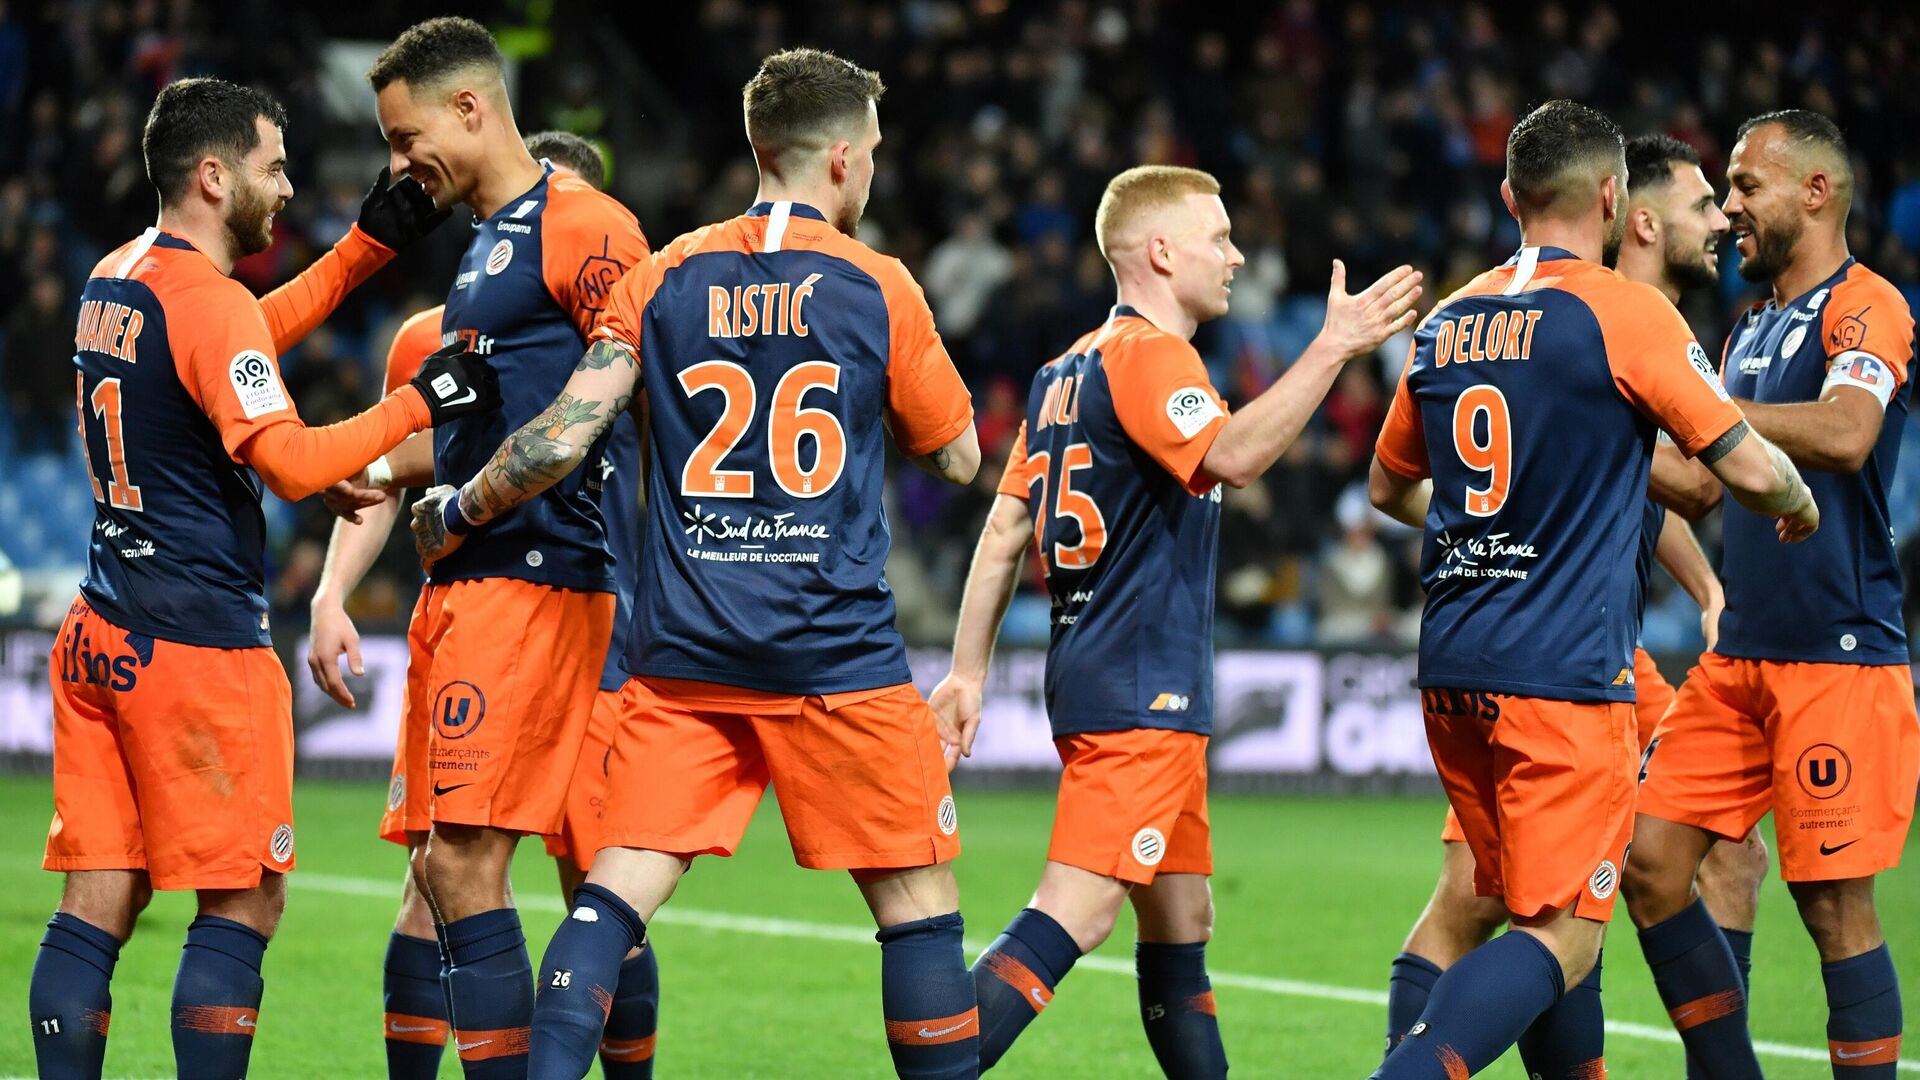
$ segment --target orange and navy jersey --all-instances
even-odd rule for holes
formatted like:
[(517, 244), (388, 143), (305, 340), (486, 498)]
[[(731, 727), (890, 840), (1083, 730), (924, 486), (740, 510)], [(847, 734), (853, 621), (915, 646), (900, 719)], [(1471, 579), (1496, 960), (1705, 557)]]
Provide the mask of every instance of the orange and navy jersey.
[(1421, 570), (1427, 596), (1420, 645), (1419, 683), (1423, 687), (1486, 691), (1569, 701), (1634, 701), (1633, 656), (1643, 589), (1636, 556), (1646, 531), (1645, 498), (1656, 426), (1667, 431), (1687, 456), (1700, 452), (1742, 420), (1677, 310), (1656, 290), (1556, 248), (1529, 247), (1441, 303), (1422, 323), (1376, 448), (1380, 464), (1407, 478), (1433, 478)]
[(682, 236), (621, 279), (597, 336), (633, 351), (639, 363), (649, 408), (646, 527), (639, 554), (640, 577), (624, 664), (632, 674), (702, 681), (782, 694), (816, 695), (887, 687), (910, 681), (884, 568), (891, 542), (882, 503), (886, 435), (909, 457), (930, 454), (964, 433), (972, 421), (971, 400), (941, 341), (922, 292), (902, 265), (834, 229), (819, 211), (803, 204), (767, 201), (740, 216)]
[(98, 263), (82, 294), (75, 341), (79, 422), (96, 508), (83, 595), (93, 608), (124, 629), (169, 641), (205, 647), (246, 648), (269, 644), (261, 480), (241, 455), (245, 443), (271, 426), (300, 420), (282, 381), (271, 336), (257, 299), (183, 238), (151, 228)]
[(1833, 275), (1787, 305), (1757, 304), (1734, 326), (1723, 354), (1723, 379), (1736, 397), (1768, 404), (1816, 401), (1830, 386), (1849, 385), (1875, 395), (1885, 411), (1878, 441), (1858, 472), (1802, 471), (1821, 511), (1820, 531), (1800, 545), (1779, 545), (1771, 520), (1728, 501), (1723, 524), (1726, 606), (1716, 651), (1728, 656), (1761, 660), (1865, 664), (1905, 664), (1909, 658), (1902, 614), (1903, 587), (1888, 502), (1910, 400), (1909, 366), (1915, 347), (1915, 321), (1904, 298), (1888, 281), (1849, 258)]
[[(613, 284), (648, 253), (637, 219), (618, 202), (576, 177), (553, 175), (550, 168), (532, 188), (473, 226), (474, 235), (460, 264), (441, 321), (442, 342), (462, 342), (497, 368), (503, 403), (495, 412), (465, 416), (434, 427), (436, 482), (457, 485), (477, 474), (510, 435), (547, 408), (560, 394), (586, 348), (587, 337), (603, 317)], [(616, 581), (599, 506), (598, 461), (605, 444), (594, 448), (585, 466), (467, 540), (458, 551), (432, 564), (431, 579), (436, 582), (506, 577), (572, 589), (615, 591)]]
[(1226, 406), (1210, 383), (1201, 357), (1187, 340), (1159, 329), (1128, 305), (1115, 306), (1108, 321), (1040, 370), (1033, 380), (1021, 433), (997, 490), (1027, 502), (1053, 608), (1044, 695), (1055, 737), (1144, 727), (1210, 734), (1212, 722), (1213, 627), (1221, 491), (1201, 464), (1227, 418)]
[[(587, 489), (600, 491), (598, 499), (606, 530), (608, 550), (613, 554), (617, 599), (615, 632), (605, 660), (599, 684), (602, 691), (618, 691), (627, 679), (619, 664), (637, 576), (637, 559), (631, 554), (637, 550), (639, 534), (639, 438), (636, 417), (629, 411), (616, 420), (594, 475), (587, 477)], [(434, 306), (405, 319), (391, 344), (386, 363), (386, 389), (390, 394), (411, 379), (427, 356), (440, 348), (443, 306)]]

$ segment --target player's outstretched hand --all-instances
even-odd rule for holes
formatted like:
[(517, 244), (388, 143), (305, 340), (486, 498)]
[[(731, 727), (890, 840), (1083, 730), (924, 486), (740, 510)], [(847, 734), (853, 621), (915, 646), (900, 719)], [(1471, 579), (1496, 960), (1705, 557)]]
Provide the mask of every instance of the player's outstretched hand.
[(420, 184), (410, 177), (404, 177), (397, 183), (392, 182), (390, 168), (384, 167), (363, 201), (358, 220), (360, 229), (385, 247), (399, 251), (433, 230), (450, 215), (452, 209), (438, 209)]
[(337, 702), (351, 710), (356, 704), (354, 696), (346, 685), (339, 666), (340, 656), (345, 655), (352, 673), (358, 676), (365, 674), (360, 651), (360, 640), (356, 629), (350, 618), (338, 604), (322, 605), (316, 603), (312, 616), (307, 662), (315, 684)]
[(942, 744), (946, 767), (950, 773), (961, 757), (970, 757), (974, 741), (981, 719), (982, 691), (979, 684), (960, 679), (951, 673), (936, 686), (928, 700), (935, 715), (938, 736)]
[(365, 486), (366, 475), (364, 470), (353, 477), (336, 483), (320, 492), (324, 506), (331, 514), (352, 524), (359, 525), (363, 523), (357, 511), (379, 505), (391, 496), (384, 489)]
[(1413, 326), (1418, 316), (1414, 307), (1422, 292), (1422, 274), (1407, 265), (1397, 267), (1357, 294), (1346, 293), (1346, 268), (1341, 260), (1335, 259), (1333, 265), (1325, 321), (1319, 338), (1348, 361), (1371, 353), (1394, 335)]
[(446, 522), (446, 514), (458, 514), (458, 488), (448, 485), (439, 485), (429, 489), (423, 497), (414, 504), (411, 529), (415, 538), (417, 551), (423, 563), (428, 565), (450, 554), (464, 541), (464, 535), (449, 532)]
[(410, 382), (424, 397), (431, 414), (433, 427), (453, 418), (497, 409), (501, 401), (496, 370), (477, 354), (467, 351), (464, 345), (456, 343), (444, 347), (426, 358)]

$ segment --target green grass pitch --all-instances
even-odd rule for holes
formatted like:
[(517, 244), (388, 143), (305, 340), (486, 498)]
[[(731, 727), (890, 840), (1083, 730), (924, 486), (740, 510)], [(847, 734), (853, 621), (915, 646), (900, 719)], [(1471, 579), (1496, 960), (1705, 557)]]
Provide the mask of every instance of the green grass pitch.
[[(1439, 858), (1440, 803), (1429, 799), (1221, 797), (1215, 799), (1217, 932), (1210, 954), (1226, 1045), (1237, 1077), (1364, 1077), (1379, 1061), (1387, 965), (1431, 889)], [(769, 804), (734, 860), (701, 860), (654, 927), (664, 986), (658, 1063), (663, 1078), (881, 1077), (890, 1075), (879, 1014), (878, 953), (867, 914), (845, 876), (798, 870)], [(403, 863), (398, 850), (373, 838), (385, 785), (303, 782), (297, 791), (299, 858), (285, 920), (269, 952), (254, 1077), (382, 1077), (380, 963)], [(994, 1075), (1007, 1078), (1150, 1078), (1158, 1075), (1135, 1018), (1129, 915), (1111, 941), (1081, 965)], [(51, 792), (45, 779), (0, 779), (0, 811), (9, 824), (0, 861), (0, 970), (6, 973), (0, 1078), (34, 1074), (25, 1003), (27, 979), (43, 924), (56, 903), (60, 878), (37, 869)], [(960, 804), (965, 853), (958, 865), (972, 957), (1025, 901), (1041, 867), (1052, 810), (1046, 794), (963, 791)], [(1826, 1078), (1823, 994), (1813, 951), (1778, 880), (1768, 883), (1755, 948), (1754, 1029), (1772, 1048), (1761, 1060), (1773, 1078)], [(107, 1076), (154, 1077), (172, 1074), (166, 1005), (191, 898), (169, 894), (156, 900), (119, 962)], [(1615, 1078), (1678, 1078), (1682, 1060), (1622, 912), (1607, 956), (1608, 1063)], [(1909, 1031), (1920, 1026), (1920, 858), (1880, 879), (1880, 908), (1907, 990)], [(532, 840), (522, 846), (515, 880), (536, 958), (560, 915), (551, 863)], [(1522, 1078), (1514, 1059), (1484, 1075)], [(441, 1076), (459, 1075), (449, 1052)]]

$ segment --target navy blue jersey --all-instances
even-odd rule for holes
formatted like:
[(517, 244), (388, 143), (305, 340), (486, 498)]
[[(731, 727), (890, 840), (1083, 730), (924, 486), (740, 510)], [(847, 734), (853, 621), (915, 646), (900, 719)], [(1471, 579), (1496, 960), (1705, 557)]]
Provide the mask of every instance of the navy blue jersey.
[(620, 280), (599, 337), (631, 350), (638, 358), (649, 410), (646, 524), (625, 668), (635, 675), (687, 679), (777, 693), (815, 695), (894, 686), (911, 680), (884, 571), (891, 540), (882, 504), (886, 434), (909, 456), (928, 455), (964, 433), (973, 419), (970, 399), (936, 332), (923, 295), (902, 265), (836, 230), (811, 206), (761, 203), (746, 215), (684, 235)]
[(1851, 386), (1875, 395), (1886, 411), (1877, 443), (1858, 473), (1802, 470), (1820, 512), (1820, 529), (1802, 544), (1781, 545), (1771, 519), (1727, 501), (1723, 529), (1726, 606), (1716, 651), (1726, 656), (1781, 661), (1874, 664), (1907, 663), (1908, 653), (1902, 615), (1903, 585), (1887, 503), (1911, 395), (1906, 376), (1914, 347), (1914, 321), (1901, 294), (1887, 281), (1849, 258), (1832, 276), (1782, 308), (1769, 301), (1750, 310), (1734, 327), (1723, 355), (1723, 377), (1734, 396), (1766, 404), (1813, 402), (1831, 385)]
[(78, 417), (96, 509), (82, 594), (94, 609), (123, 629), (170, 641), (219, 649), (270, 645), (264, 562), (263, 484), (242, 456), (255, 436), (300, 419), (281, 381), (273, 343), (258, 301), (183, 238), (151, 228), (98, 263), (82, 294), (75, 341)]
[[(550, 169), (534, 187), (478, 223), (448, 297), (442, 323), (443, 342), (463, 341), (497, 368), (503, 404), (497, 411), (450, 420), (434, 428), (436, 483), (459, 485), (482, 470), (504, 440), (557, 399), (581, 357), (618, 276), (647, 254), (644, 238), (632, 213), (576, 176), (554, 176)], [(437, 583), (496, 577), (514, 578), (571, 589), (614, 591), (617, 585), (600, 509), (587, 487), (605, 443), (596, 446), (583, 467), (468, 538), (458, 550), (432, 564), (431, 580)]]
[(1636, 616), (1634, 645), (1639, 648), (1641, 633), (1659, 537), (1665, 523), (1667, 510), (1649, 498), (1644, 501), (1642, 513), (1642, 531), (1636, 561), (1637, 596), (1634, 605)]
[(1437, 307), (1421, 326), (1376, 450), (1381, 464), (1404, 477), (1433, 477), (1421, 569), (1426, 592), (1419, 674), (1421, 687), (1471, 689), (1570, 701), (1634, 701), (1633, 655), (1644, 588), (1636, 557), (1646, 534), (1645, 501), (1656, 422), (1691, 456), (1742, 420), (1677, 311), (1658, 291), (1556, 248), (1526, 247), (1508, 263), (1479, 277)]
[(597, 491), (610, 551), (613, 555), (617, 603), (614, 630), (599, 682), (601, 691), (618, 691), (628, 678), (621, 664), (630, 623), (639, 566), (641, 535), (640, 471), (641, 465), (640, 438), (636, 414), (630, 411), (618, 417), (609, 432), (603, 454), (587, 485), (589, 492)]
[(1213, 633), (1221, 490), (1200, 465), (1228, 416), (1199, 355), (1186, 339), (1161, 331), (1131, 307), (1118, 306), (1105, 324), (1041, 369), (1034, 377), (1021, 434), (998, 491), (1027, 502), (1053, 606), (1044, 694), (1054, 735), (1155, 727), (1210, 735), (1213, 718)]

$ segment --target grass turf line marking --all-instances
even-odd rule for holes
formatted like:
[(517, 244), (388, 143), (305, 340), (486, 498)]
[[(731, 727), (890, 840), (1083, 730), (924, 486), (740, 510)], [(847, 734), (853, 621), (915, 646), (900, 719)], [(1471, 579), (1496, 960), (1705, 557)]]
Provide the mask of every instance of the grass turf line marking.
[[(727, 932), (868, 945), (874, 944), (874, 931), (868, 928), (674, 907), (670, 904), (657, 912), (653, 922)], [(1280, 995), (1385, 1007), (1386, 992), (1288, 979), (1216, 971), (1208, 973), (1213, 985)], [(400, 881), (327, 875), (301, 871), (290, 875), (288, 881), (297, 887), (343, 895), (371, 897), (397, 902)], [(1612, 1035), (1678, 1045), (1682, 1041), (1674, 1029), (1608, 1019), (1605, 1032)], [(1827, 1049), (1758, 1040), (1752, 1044), (1758, 1055), (1812, 1062), (1829, 1062)], [(1130, 962), (1090, 954), (1077, 961), (1075, 967), (1134, 977), (1136, 971)], [(538, 894), (515, 898), (520, 909), (562, 914), (569, 909), (557, 896)], [(1899, 1072), (1920, 1073), (1920, 1062), (1902, 1061), (1896, 1066)], [(967, 942), (966, 953), (977, 956), (989, 941)]]

